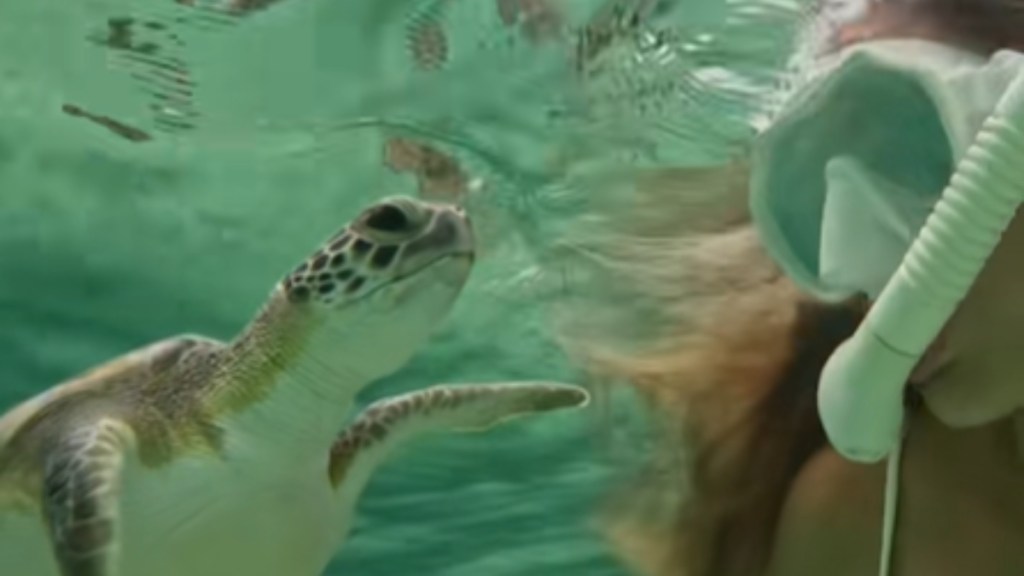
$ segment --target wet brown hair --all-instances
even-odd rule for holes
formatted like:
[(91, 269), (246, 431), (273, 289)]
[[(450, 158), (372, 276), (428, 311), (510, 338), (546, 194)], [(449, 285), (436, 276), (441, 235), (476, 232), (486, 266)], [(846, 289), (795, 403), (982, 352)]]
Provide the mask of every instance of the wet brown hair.
[[(664, 576), (747, 576), (760, 574), (768, 562), (781, 510), (792, 484), (806, 462), (827, 444), (817, 416), (816, 391), (821, 370), (834, 349), (855, 331), (866, 309), (863, 300), (854, 300), (834, 306), (807, 301), (782, 279), (779, 285), (763, 288), (761, 304), (741, 306), (734, 312), (762, 312), (746, 319), (735, 318), (688, 355), (690, 366), (674, 363), (668, 372), (658, 374), (648, 366), (634, 382), (656, 407), (675, 409), (686, 406), (687, 420), (677, 428), (678, 447), (691, 451), (682, 480), (687, 492), (676, 509), (660, 522), (646, 526), (641, 518), (613, 518), (608, 533), (626, 559), (644, 572)], [(659, 487), (639, 484), (633, 490), (655, 490)]]
[[(677, 330), (660, 335), (660, 342), (639, 351), (613, 354), (614, 346), (572, 350), (602, 378), (623, 379), (645, 400), (662, 442), (648, 468), (615, 495), (603, 526), (616, 551), (635, 571), (654, 576), (758, 576), (769, 562), (781, 509), (798, 474), (813, 455), (828, 447), (817, 415), (816, 396), (820, 371), (835, 348), (855, 331), (867, 310), (862, 298), (831, 306), (809, 299), (778, 271), (763, 252), (745, 214), (677, 240), (675, 247), (658, 244), (663, 256), (652, 255), (649, 249), (606, 254), (605, 265), (626, 267), (633, 291), (659, 303), (665, 316), (675, 321)], [(987, 54), (1002, 48), (1024, 49), (1024, 0), (895, 0), (872, 10), (843, 44), (885, 37), (917, 37), (946, 42)], [(745, 197), (746, 169), (737, 165), (719, 168), (717, 180), (732, 190), (730, 198)], [(700, 188), (716, 181), (714, 169), (695, 175)], [(686, 270), (673, 275), (665, 270), (672, 265)]]
[[(723, 283), (691, 312), (685, 336), (663, 351), (629, 356), (597, 353), (589, 358), (590, 366), (603, 377), (627, 380), (645, 402), (657, 423), (662, 447), (645, 469), (612, 498), (603, 527), (621, 558), (639, 572), (659, 576), (751, 576), (761, 573), (768, 559), (781, 509), (794, 479), (811, 456), (827, 446), (818, 418), (815, 395), (820, 371), (835, 348), (853, 333), (866, 312), (866, 302), (859, 298), (833, 306), (807, 299), (782, 273), (762, 274), (774, 266), (758, 244), (749, 223), (742, 223), (721, 234), (724, 245), (706, 244), (701, 247), (720, 256), (704, 262), (706, 272), (726, 279), (746, 271), (759, 277), (738, 289)], [(736, 266), (731, 272), (710, 269)], [(728, 266), (726, 258), (738, 258)]]

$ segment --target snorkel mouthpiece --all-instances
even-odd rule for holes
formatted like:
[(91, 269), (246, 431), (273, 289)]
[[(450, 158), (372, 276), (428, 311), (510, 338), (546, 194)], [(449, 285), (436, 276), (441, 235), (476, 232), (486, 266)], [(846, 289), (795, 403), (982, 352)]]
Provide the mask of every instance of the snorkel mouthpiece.
[(886, 457), (899, 441), (904, 414), (903, 405), (904, 388), (912, 370), (958, 306), (996, 246), (1024, 198), (1024, 75), (1017, 75), (965, 155), (946, 189), (895, 273), (887, 283), (856, 333), (836, 350), (824, 367), (818, 393), (818, 405), (823, 427), (833, 447), (847, 459), (860, 462), (876, 462)]

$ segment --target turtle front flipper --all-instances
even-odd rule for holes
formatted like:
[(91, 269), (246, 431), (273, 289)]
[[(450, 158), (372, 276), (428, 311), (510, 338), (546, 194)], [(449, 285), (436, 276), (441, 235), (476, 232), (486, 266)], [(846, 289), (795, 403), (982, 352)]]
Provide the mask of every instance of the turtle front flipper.
[(330, 462), (331, 482), (337, 487), (343, 485), (357, 492), (377, 464), (383, 461), (392, 450), (404, 441), (426, 433), (438, 431), (477, 431), (486, 429), (513, 418), (535, 413), (585, 406), (589, 401), (589, 394), (578, 386), (547, 382), (511, 382), (496, 384), (472, 385), (441, 385), (378, 401), (370, 405), (339, 437), (332, 448)]
[(105, 417), (90, 425), (75, 428), (55, 441), (45, 459), (43, 486), (43, 508), (54, 554), (63, 576), (119, 576), (118, 534), (119, 522), (119, 502), (123, 456), (131, 433), (125, 423)]

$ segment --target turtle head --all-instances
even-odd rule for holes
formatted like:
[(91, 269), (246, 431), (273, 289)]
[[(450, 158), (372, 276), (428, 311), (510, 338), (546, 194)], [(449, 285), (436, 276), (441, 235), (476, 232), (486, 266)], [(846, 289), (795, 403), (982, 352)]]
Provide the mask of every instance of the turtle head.
[(474, 239), (469, 221), (461, 208), (400, 197), (387, 199), (372, 205), (318, 249), (279, 284), (278, 294), (288, 308), (308, 320), (303, 346), (311, 347), (319, 362), (341, 361), (345, 370), (370, 379), (381, 377), (396, 370), (406, 363), (449, 313), (470, 273), (474, 252)]

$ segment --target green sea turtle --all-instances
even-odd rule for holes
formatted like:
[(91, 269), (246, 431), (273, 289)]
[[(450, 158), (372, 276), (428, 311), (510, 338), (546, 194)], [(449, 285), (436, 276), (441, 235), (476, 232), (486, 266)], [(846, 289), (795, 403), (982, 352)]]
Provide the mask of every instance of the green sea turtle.
[(359, 389), (403, 366), (451, 309), (470, 271), (474, 244), (469, 222), (459, 208), (395, 197), (370, 207), (281, 281), (251, 324), (228, 345), (192, 335), (165, 340), (118, 358), (20, 405), (0, 419), (0, 574), (6, 576), (319, 576), (351, 527), (356, 501), (374, 469), (397, 445), (431, 430), (480, 430), (515, 416), (585, 405), (589, 396), (578, 386), (540, 382), (437, 386), (374, 403), (342, 429)]

